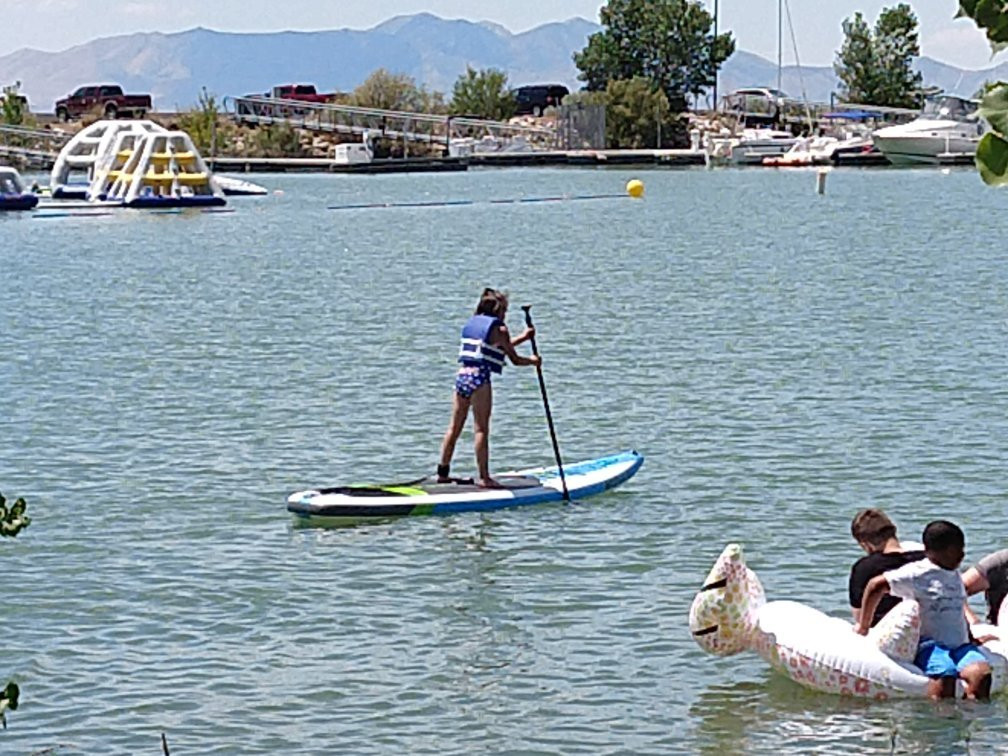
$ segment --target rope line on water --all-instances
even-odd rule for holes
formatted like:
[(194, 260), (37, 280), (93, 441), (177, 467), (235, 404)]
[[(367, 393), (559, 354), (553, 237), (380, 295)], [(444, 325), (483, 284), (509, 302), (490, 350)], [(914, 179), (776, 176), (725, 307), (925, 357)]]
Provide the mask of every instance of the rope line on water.
[(327, 210), (349, 210), (391, 208), (416, 208), (439, 207), (470, 206), (480, 204), (522, 204), (552, 202), (625, 198), (626, 194), (611, 193), (592, 195), (564, 195), (540, 197), (508, 198), (484, 200), (453, 200), (374, 203), (333, 205), (327, 206)]

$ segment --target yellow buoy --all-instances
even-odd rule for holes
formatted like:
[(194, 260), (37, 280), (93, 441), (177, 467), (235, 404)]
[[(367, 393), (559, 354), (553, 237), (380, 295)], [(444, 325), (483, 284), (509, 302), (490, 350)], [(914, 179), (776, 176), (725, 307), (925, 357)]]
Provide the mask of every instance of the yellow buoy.
[(644, 193), (644, 186), (643, 182), (637, 179), (632, 179), (626, 183), (626, 191), (629, 196), (633, 198), (641, 198)]

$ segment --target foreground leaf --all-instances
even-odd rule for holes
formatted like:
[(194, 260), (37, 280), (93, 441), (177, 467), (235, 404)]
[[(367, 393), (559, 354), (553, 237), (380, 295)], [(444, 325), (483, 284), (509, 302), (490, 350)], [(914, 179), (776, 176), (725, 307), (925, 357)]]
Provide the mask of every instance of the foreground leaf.
[(993, 132), (984, 135), (979, 142), (976, 154), (975, 161), (983, 181), (988, 185), (995, 186), (1008, 184), (1008, 141)]
[(1008, 136), (1008, 82), (998, 82), (986, 92), (982, 99), (978, 114), (986, 119), (994, 130), (1003, 136)]

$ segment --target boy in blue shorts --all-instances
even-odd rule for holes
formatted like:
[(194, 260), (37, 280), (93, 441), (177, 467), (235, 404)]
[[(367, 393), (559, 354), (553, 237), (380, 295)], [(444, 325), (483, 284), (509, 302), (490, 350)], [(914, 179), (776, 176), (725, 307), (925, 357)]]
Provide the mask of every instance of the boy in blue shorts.
[(984, 656), (972, 641), (964, 612), (966, 591), (957, 569), (963, 560), (965, 540), (962, 530), (948, 521), (933, 521), (924, 529), (925, 558), (873, 577), (867, 584), (862, 601), (862, 609), (856, 632), (866, 635), (875, 610), (880, 600), (887, 594), (916, 600), (920, 606), (921, 636), (915, 663), (929, 677), (928, 696), (933, 699), (954, 697), (957, 677), (963, 679), (966, 698), (990, 698), (991, 669)]

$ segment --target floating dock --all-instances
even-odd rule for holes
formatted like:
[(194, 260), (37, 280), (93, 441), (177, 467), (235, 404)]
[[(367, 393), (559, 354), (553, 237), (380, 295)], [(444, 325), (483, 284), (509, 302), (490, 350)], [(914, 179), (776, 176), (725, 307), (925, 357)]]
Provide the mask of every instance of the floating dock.
[(465, 157), (421, 157), (376, 159), (365, 163), (345, 163), (326, 158), (269, 158), (219, 157), (206, 158), (212, 169), (231, 173), (276, 172), (322, 172), (369, 173), (464, 171), (471, 167), (586, 166), (603, 167), (611, 166), (676, 167), (704, 166), (705, 158), (703, 151), (681, 150), (578, 150), (574, 151), (541, 151), (478, 153)]

